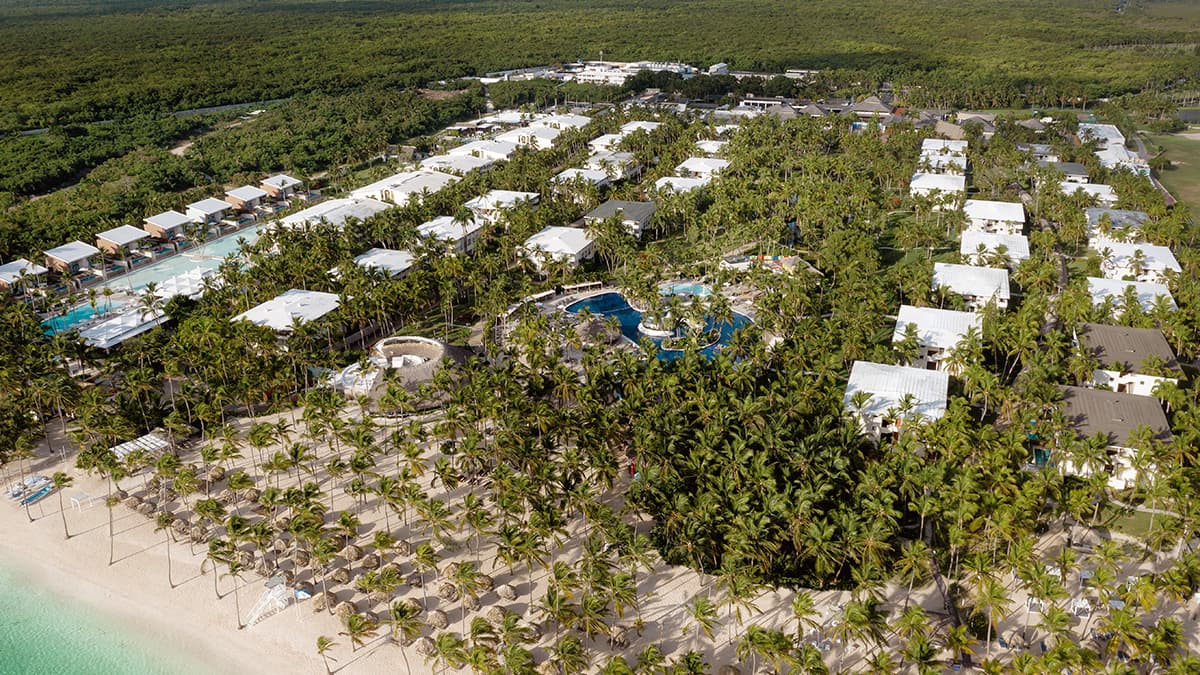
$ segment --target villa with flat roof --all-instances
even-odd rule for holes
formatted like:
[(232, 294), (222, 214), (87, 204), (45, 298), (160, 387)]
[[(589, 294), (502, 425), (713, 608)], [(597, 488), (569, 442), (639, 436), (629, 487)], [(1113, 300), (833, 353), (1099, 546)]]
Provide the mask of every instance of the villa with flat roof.
[(235, 208), (244, 211), (252, 211), (260, 206), (265, 198), (270, 195), (266, 190), (252, 186), (242, 186), (227, 191), (225, 200)]
[(439, 216), (418, 226), (418, 235), (424, 238), (437, 240), (445, 242), (457, 253), (469, 253), (473, 252), (482, 230), (482, 225), (474, 220), (462, 221), (450, 216)]
[(687, 193), (703, 187), (712, 182), (712, 176), (700, 177), (691, 177), (669, 176), (658, 179), (655, 183), (654, 187), (656, 191), (667, 193), (674, 193), (678, 194)]
[(266, 178), (260, 182), (260, 187), (274, 199), (287, 199), (294, 195), (297, 191), (303, 189), (303, 184), (300, 180), (285, 174), (279, 174)]
[(23, 257), (0, 266), (0, 288), (16, 294), (28, 285), (39, 285), (48, 271), (45, 267), (32, 263)]
[(518, 147), (516, 143), (496, 140), (478, 140), (448, 150), (445, 154), (457, 156), (472, 156), (495, 162), (509, 160), (516, 152)]
[(1169, 308), (1175, 310), (1177, 306), (1169, 289), (1166, 285), (1158, 283), (1118, 280), (1102, 278), (1087, 277), (1088, 292), (1092, 297), (1093, 306), (1101, 306), (1111, 302), (1114, 310), (1118, 315), (1122, 314), (1127, 295), (1135, 300), (1144, 312), (1149, 312), (1162, 302)]
[(982, 317), (977, 313), (907, 305), (900, 306), (893, 335), (893, 346), (906, 340), (911, 326), (917, 342), (918, 352), (904, 365), (931, 370), (942, 370), (955, 374), (947, 359), (967, 336), (968, 332), (974, 329), (976, 335), (982, 340)]
[(584, 161), (583, 168), (605, 172), (614, 182), (640, 176), (642, 172), (642, 167), (637, 161), (634, 154), (628, 152), (600, 151), (592, 154)]
[(1023, 204), (1016, 202), (1007, 202), (986, 200), (966, 199), (963, 209), (968, 219), (967, 229), (972, 231), (1011, 235), (1022, 235), (1025, 224), (1025, 212)]
[(470, 172), (486, 170), (495, 164), (496, 160), (468, 154), (445, 154), (430, 156), (420, 161), (420, 168), (463, 176)]
[(97, 234), (97, 247), (106, 253), (117, 256), (122, 256), (133, 253), (139, 250), (139, 243), (151, 236), (145, 230), (128, 225), (123, 225)]
[(904, 425), (939, 419), (945, 414), (948, 398), (949, 375), (945, 372), (904, 366), (855, 361), (852, 366), (843, 399), (844, 408), (857, 419), (862, 433), (878, 442), (883, 435), (898, 433)]
[(1086, 211), (1089, 238), (1100, 238), (1118, 241), (1137, 241), (1142, 226), (1149, 221), (1149, 215), (1141, 211), (1094, 207), (1088, 207)]
[(945, 289), (961, 296), (969, 310), (977, 312), (991, 302), (995, 302), (998, 308), (1005, 309), (1009, 306), (1010, 294), (1008, 273), (1006, 269), (943, 263), (934, 263), (932, 290)]
[(189, 217), (176, 211), (170, 210), (144, 219), (143, 229), (152, 236), (160, 240), (170, 241), (183, 235), (187, 228), (195, 223)]
[(463, 205), (474, 214), (476, 219), (488, 224), (497, 224), (504, 213), (521, 205), (529, 205), (534, 206), (539, 203), (540, 197), (539, 193), (504, 190), (491, 190), (486, 193), (468, 201)]
[(1099, 253), (1101, 260), (1101, 270), (1105, 278), (1118, 280), (1131, 278), (1137, 281), (1165, 284), (1170, 276), (1181, 273), (1181, 268), (1172, 251), (1167, 247), (1143, 243), (1132, 243), (1101, 239), (1092, 239), (1089, 243), (1090, 247)]
[(187, 205), (185, 214), (195, 222), (204, 225), (214, 225), (219, 224), (233, 207), (230, 203), (216, 198), (207, 198)]
[(1164, 382), (1178, 383), (1183, 374), (1175, 355), (1161, 331), (1155, 328), (1135, 328), (1089, 323), (1081, 324), (1076, 336), (1077, 344), (1096, 360), (1097, 366), (1088, 386), (1103, 388), (1118, 392), (1153, 397), (1155, 387)]
[(551, 261), (563, 262), (570, 268), (594, 256), (594, 243), (589, 234), (580, 228), (551, 226), (543, 229), (526, 240), (523, 247), (526, 256), (540, 274), (548, 274)]
[(340, 302), (338, 294), (298, 289), (291, 289), (272, 299), (234, 317), (231, 321), (247, 321), (256, 325), (267, 327), (278, 333), (290, 333), (296, 325), (308, 323), (317, 320), (338, 308)]
[(45, 251), (46, 267), (55, 271), (66, 274), (74, 274), (90, 268), (90, 258), (99, 254), (100, 250), (93, 246), (76, 240), (55, 248)]
[(726, 169), (731, 164), (726, 160), (716, 158), (700, 157), (690, 157), (675, 167), (675, 171), (683, 176), (710, 177), (715, 175)]
[(413, 266), (416, 259), (410, 251), (381, 248), (372, 248), (367, 251), (355, 257), (353, 262), (358, 266), (367, 270), (378, 270), (393, 278), (400, 278), (406, 275)]
[(960, 254), (967, 264), (975, 266), (1006, 266), (1014, 269), (1022, 262), (1030, 257), (1029, 240), (1023, 235), (998, 234), (968, 230), (961, 233)]
[(1115, 205), (1119, 199), (1113, 187), (1105, 184), (1081, 183), (1069, 181), (1060, 182), (1060, 188), (1063, 194), (1070, 196), (1074, 196), (1081, 193), (1102, 206), (1110, 207)]
[(609, 200), (586, 214), (584, 218), (585, 223), (592, 223), (616, 217), (620, 219), (622, 223), (632, 235), (639, 238), (649, 225), (655, 211), (655, 205), (651, 202), (644, 202)]
[(377, 200), (366, 198), (362, 199), (342, 198), (327, 200), (281, 219), (278, 224), (285, 229), (326, 223), (340, 229), (351, 219), (362, 221), (393, 206)]
[(914, 196), (923, 197), (932, 201), (934, 210), (939, 210), (943, 208), (957, 208), (959, 201), (965, 193), (966, 187), (965, 176), (957, 175), (930, 173), (917, 173), (912, 176), (910, 183), (910, 193)]
[(420, 201), (424, 195), (435, 193), (459, 180), (458, 176), (427, 170), (418, 170), (399, 173), (351, 191), (349, 196), (353, 199), (370, 199), (404, 206), (412, 200)]

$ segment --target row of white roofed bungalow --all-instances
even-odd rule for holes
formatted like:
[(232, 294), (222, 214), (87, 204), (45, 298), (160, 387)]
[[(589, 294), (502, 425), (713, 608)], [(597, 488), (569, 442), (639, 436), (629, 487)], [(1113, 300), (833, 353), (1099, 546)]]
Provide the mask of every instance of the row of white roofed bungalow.
[(275, 212), (303, 186), (300, 180), (281, 174), (264, 179), (259, 187), (244, 186), (228, 190), (224, 199), (208, 198), (186, 205), (184, 214), (173, 210), (146, 217), (140, 227), (123, 225), (97, 233), (94, 244), (76, 240), (44, 251), (43, 266), (21, 258), (0, 266), (0, 287), (15, 295), (26, 293), (33, 287), (42, 285), (49, 274), (55, 274), (60, 291), (84, 287), (140, 267), (191, 247), (198, 233), (218, 235), (252, 221), (260, 215)]
[(934, 209), (955, 209), (960, 205), (966, 193), (967, 151), (968, 145), (967, 141), (948, 140), (929, 138), (923, 141), (917, 169), (910, 181), (910, 193), (916, 197), (921, 197), (930, 201)]

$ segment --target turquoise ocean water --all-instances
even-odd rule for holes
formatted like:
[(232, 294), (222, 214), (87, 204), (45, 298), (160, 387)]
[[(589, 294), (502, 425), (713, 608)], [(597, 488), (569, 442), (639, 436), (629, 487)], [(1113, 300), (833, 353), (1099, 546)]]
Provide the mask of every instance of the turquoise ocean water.
[(0, 675), (75, 675), (80, 674), (127, 675), (199, 675), (207, 670), (195, 663), (192, 654), (171, 653), (168, 645), (156, 644), (152, 637), (137, 634), (114, 619), (35, 585), (15, 571), (0, 565)]

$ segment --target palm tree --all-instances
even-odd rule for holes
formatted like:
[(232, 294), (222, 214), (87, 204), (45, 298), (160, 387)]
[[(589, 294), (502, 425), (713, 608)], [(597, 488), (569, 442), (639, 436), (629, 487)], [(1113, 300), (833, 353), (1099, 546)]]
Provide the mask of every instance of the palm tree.
[(72, 485), (73, 481), (72, 477), (63, 472), (59, 471), (54, 473), (51, 480), (55, 490), (58, 492), (58, 500), (62, 522), (64, 535), (64, 540), (69, 540), (71, 536), (68, 529), (63, 501), (63, 491)]
[(996, 624), (997, 617), (1001, 619), (1007, 616), (1010, 599), (1007, 591), (1003, 584), (994, 578), (985, 578), (976, 588), (974, 598), (976, 605), (976, 611), (983, 612), (986, 616), (987, 620), (985, 657), (990, 659), (991, 641), (992, 631)]
[(173, 526), (176, 520), (175, 515), (167, 511), (161, 511), (155, 515), (155, 530), (165, 532), (166, 551), (168, 566), (168, 579), (169, 585), (172, 589), (175, 587), (173, 582), (172, 573), (171, 542)]
[(350, 639), (352, 646), (352, 652), (365, 645), (367, 641), (376, 637), (378, 630), (378, 624), (375, 619), (361, 613), (353, 613), (346, 616), (344, 623), (345, 630), (338, 633)]
[[(688, 618), (693, 629), (693, 645), (698, 648), (701, 634), (705, 635), (711, 642), (714, 636), (713, 629), (718, 620), (717, 606), (705, 595), (696, 594), (688, 607)], [(686, 627), (684, 633), (685, 637), (687, 633)]]
[(567, 634), (560, 637), (548, 650), (559, 675), (572, 675), (584, 672), (590, 663), (591, 657), (587, 650), (579, 639), (573, 635)]
[(327, 675), (331, 675), (332, 672), (329, 665), (329, 660), (328, 653), (337, 643), (330, 637), (322, 635), (317, 637), (316, 642), (317, 653), (321, 656)]
[(242, 564), (234, 557), (230, 557), (227, 562), (228, 571), (224, 576), (232, 577), (235, 601), (235, 617), (240, 631), (246, 626), (241, 622), (239, 584), (241, 579), (241, 575), (244, 570)]
[(406, 647), (419, 635), (424, 624), (420, 618), (421, 610), (412, 603), (403, 601), (395, 601), (390, 607), (387, 622), (391, 627), (392, 640), (400, 644), (402, 656), (405, 660), (406, 669), (411, 674), (411, 667), (408, 660)]

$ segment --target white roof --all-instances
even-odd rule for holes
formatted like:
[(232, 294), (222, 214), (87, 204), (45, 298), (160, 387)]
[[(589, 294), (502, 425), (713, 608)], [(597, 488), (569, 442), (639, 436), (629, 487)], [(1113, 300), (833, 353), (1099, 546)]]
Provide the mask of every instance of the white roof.
[(129, 339), (146, 332), (168, 320), (167, 315), (159, 309), (149, 313), (135, 308), (81, 331), (80, 336), (87, 345), (94, 347), (106, 349), (116, 346)]
[(554, 114), (539, 119), (531, 123), (530, 126), (544, 126), (553, 127), (561, 129), (574, 129), (583, 127), (592, 121), (590, 118), (582, 115), (568, 114)]
[(939, 419), (944, 415), (947, 404), (949, 376), (946, 372), (859, 361), (854, 361), (843, 400), (845, 407), (850, 408), (855, 394), (861, 390), (872, 395), (864, 404), (861, 412), (867, 415), (882, 416), (897, 408), (899, 403), (906, 395), (910, 395), (916, 404), (907, 417), (914, 420), (914, 416), (929, 420)]
[(636, 162), (635, 154), (629, 152), (607, 151), (596, 151), (587, 158), (584, 163), (585, 168), (600, 170), (604, 170), (609, 167), (619, 168)]
[(609, 177), (606, 171), (591, 169), (570, 168), (561, 172), (551, 180), (555, 183), (570, 183), (577, 179), (581, 179), (594, 185), (600, 185), (608, 182)]
[(893, 342), (904, 339), (907, 325), (912, 324), (916, 327), (918, 341), (921, 345), (944, 349), (951, 349), (957, 346), (966, 334), (969, 328), (974, 327), (982, 338), (982, 317), (976, 313), (926, 307), (919, 307), (908, 305), (901, 305), (893, 335)]
[(294, 323), (305, 323), (318, 319), (339, 307), (339, 298), (337, 294), (297, 289), (291, 289), (273, 299), (234, 317), (234, 321), (243, 320), (281, 332), (290, 332)]
[(709, 140), (703, 140), (696, 143), (697, 149), (706, 154), (713, 155), (720, 154), (729, 143), (725, 141)]
[(499, 111), (483, 117), (478, 120), (482, 123), (493, 124), (513, 125), (524, 124), (545, 117), (545, 115), (540, 113), (528, 113), (513, 109)]
[(206, 198), (199, 201), (187, 205), (188, 209), (197, 211), (206, 215), (213, 215), (224, 212), (232, 208), (232, 205), (222, 200), (214, 198)]
[(935, 170), (942, 171), (953, 168), (960, 172), (965, 172), (967, 165), (967, 161), (966, 157), (962, 155), (942, 154), (930, 154), (922, 153), (918, 164), (923, 167), (928, 166), (930, 170)]
[(1132, 267), (1132, 262), (1137, 251), (1142, 251), (1142, 265), (1145, 269), (1159, 272), (1169, 270), (1181, 273), (1181, 268), (1172, 251), (1168, 247), (1144, 243), (1130, 243), (1097, 237), (1089, 242), (1089, 246), (1102, 254), (1106, 248), (1110, 254), (1111, 265), (1118, 268), (1125, 268)]
[(32, 263), (24, 258), (21, 258), (0, 266), (0, 281), (9, 284), (16, 283), (23, 274), (29, 276), (44, 274), (48, 271), (45, 267)]
[(461, 174), (465, 174), (473, 170), (485, 168), (494, 164), (495, 160), (485, 157), (477, 157), (473, 155), (447, 155), (430, 156), (419, 163), (422, 168), (440, 171), (446, 171)]
[(447, 154), (454, 155), (475, 155), (494, 160), (506, 160), (512, 156), (518, 148), (517, 144), (511, 142), (495, 140), (478, 140), (448, 150)]
[(1118, 197), (1115, 191), (1111, 186), (1103, 184), (1085, 183), (1077, 183), (1068, 181), (1064, 181), (1059, 184), (1063, 194), (1070, 195), (1074, 195), (1077, 191), (1081, 190), (1086, 194), (1103, 202), (1115, 203)]
[(1088, 277), (1087, 281), (1089, 293), (1092, 297), (1094, 306), (1103, 304), (1106, 298), (1112, 297), (1119, 306), (1124, 296), (1126, 288), (1134, 288), (1142, 308), (1148, 311), (1153, 308), (1156, 298), (1164, 295), (1169, 301), (1171, 308), (1177, 307), (1167, 285), (1156, 283), (1116, 280)]
[(430, 170), (420, 170), (399, 173), (354, 190), (350, 194), (350, 198), (380, 198), (386, 193), (390, 196), (391, 200), (400, 205), (406, 204), (413, 195), (420, 195), (426, 192), (434, 193), (460, 180), (457, 176)]
[(965, 154), (968, 148), (968, 141), (962, 140), (950, 140), (931, 138), (923, 139), (921, 151), (924, 154), (928, 153), (935, 154), (953, 154), (960, 155)]
[(205, 284), (205, 279), (211, 277), (218, 280), (213, 269), (200, 267), (188, 271), (167, 279), (157, 284), (154, 291), (155, 296), (165, 301), (177, 296), (183, 296), (195, 299), (200, 297), (206, 289)]
[(727, 160), (714, 158), (700, 157), (692, 157), (687, 159), (675, 168), (676, 171), (682, 173), (689, 173), (699, 175), (709, 175), (718, 173), (728, 167), (730, 164)]
[(963, 232), (960, 247), (960, 252), (963, 256), (976, 254), (981, 244), (987, 252), (997, 252), (1000, 246), (1004, 246), (1009, 260), (1015, 263), (1028, 259), (1030, 255), (1028, 237), (1021, 235), (998, 234), (968, 230)]
[(625, 138), (625, 134), (604, 134), (588, 142), (588, 146), (595, 150), (609, 150), (615, 147)]
[(496, 136), (494, 140), (498, 142), (508, 142), (520, 145), (531, 144), (538, 147), (547, 146), (555, 141), (561, 134), (560, 129), (544, 126), (530, 126), (517, 128)]
[(712, 180), (712, 176), (690, 177), (669, 176), (658, 179), (655, 183), (655, 189), (659, 191), (669, 191), (682, 193), (686, 193), (709, 184)]
[(260, 183), (279, 189), (284, 189), (301, 185), (302, 181), (285, 174), (279, 174), (265, 179)]
[(662, 126), (662, 123), (658, 122), (640, 121), (631, 121), (621, 126), (620, 131), (624, 134), (629, 134), (639, 130), (650, 132)]
[(539, 193), (502, 190), (492, 190), (487, 193), (471, 199), (464, 204), (466, 208), (474, 210), (488, 210), (512, 208), (521, 202), (528, 201), (537, 203), (540, 198)]
[(910, 190), (915, 191), (937, 191), (945, 193), (965, 192), (965, 177), (961, 175), (938, 174), (928, 173), (917, 173), (912, 176), (910, 184)]
[(98, 248), (80, 241), (74, 241), (58, 247), (45, 251), (45, 255), (51, 257), (68, 264), (83, 260), (100, 252)]
[(974, 220), (986, 220), (1021, 223), (1025, 223), (1025, 213), (1023, 204), (1016, 202), (1008, 202), (984, 200), (967, 199), (964, 204), (963, 209), (969, 219)]
[(155, 431), (151, 433), (116, 446), (111, 449), (118, 459), (123, 460), (132, 452), (138, 450), (144, 450), (151, 453), (157, 453), (161, 452), (169, 447), (169, 442), (161, 437)]
[(1125, 137), (1115, 125), (1110, 124), (1080, 123), (1077, 129), (1077, 135), (1080, 140), (1085, 142), (1090, 139), (1095, 139), (1105, 144), (1118, 144), (1123, 145), (1125, 141)]
[(151, 224), (166, 230), (185, 227), (192, 224), (192, 220), (185, 215), (174, 210), (170, 210), (144, 219), (145, 223)]
[(367, 269), (379, 269), (393, 276), (399, 276), (412, 267), (415, 257), (411, 252), (404, 250), (396, 250), (381, 248), (373, 248), (354, 258), (354, 262), (360, 267)]
[(1008, 273), (1007, 269), (943, 263), (935, 263), (933, 274), (933, 289), (944, 287), (959, 294), (982, 298), (995, 297), (1007, 300), (1010, 296)]
[(461, 221), (451, 216), (439, 216), (422, 224), (417, 228), (418, 234), (423, 237), (432, 237), (440, 240), (453, 241), (460, 241), (472, 233), (481, 229), (482, 225), (474, 220)]
[(1149, 166), (1137, 153), (1128, 150), (1124, 145), (1113, 144), (1095, 152), (1095, 154), (1106, 168), (1120, 168), (1124, 167), (1136, 170)]
[(285, 227), (294, 227), (307, 223), (314, 224), (324, 220), (336, 227), (342, 227), (350, 217), (362, 220), (393, 207), (389, 204), (372, 199), (360, 199), (343, 198), (328, 200), (281, 219), (280, 224)]
[(245, 202), (250, 201), (268, 196), (268, 193), (260, 188), (246, 185), (226, 191), (226, 195)]
[(100, 233), (96, 237), (120, 246), (124, 246), (141, 240), (150, 237), (149, 233), (142, 229), (127, 225), (123, 225)]
[(555, 226), (549, 226), (527, 239), (524, 246), (529, 251), (538, 250), (553, 254), (575, 255), (586, 249), (592, 241), (586, 230), (578, 228)]

